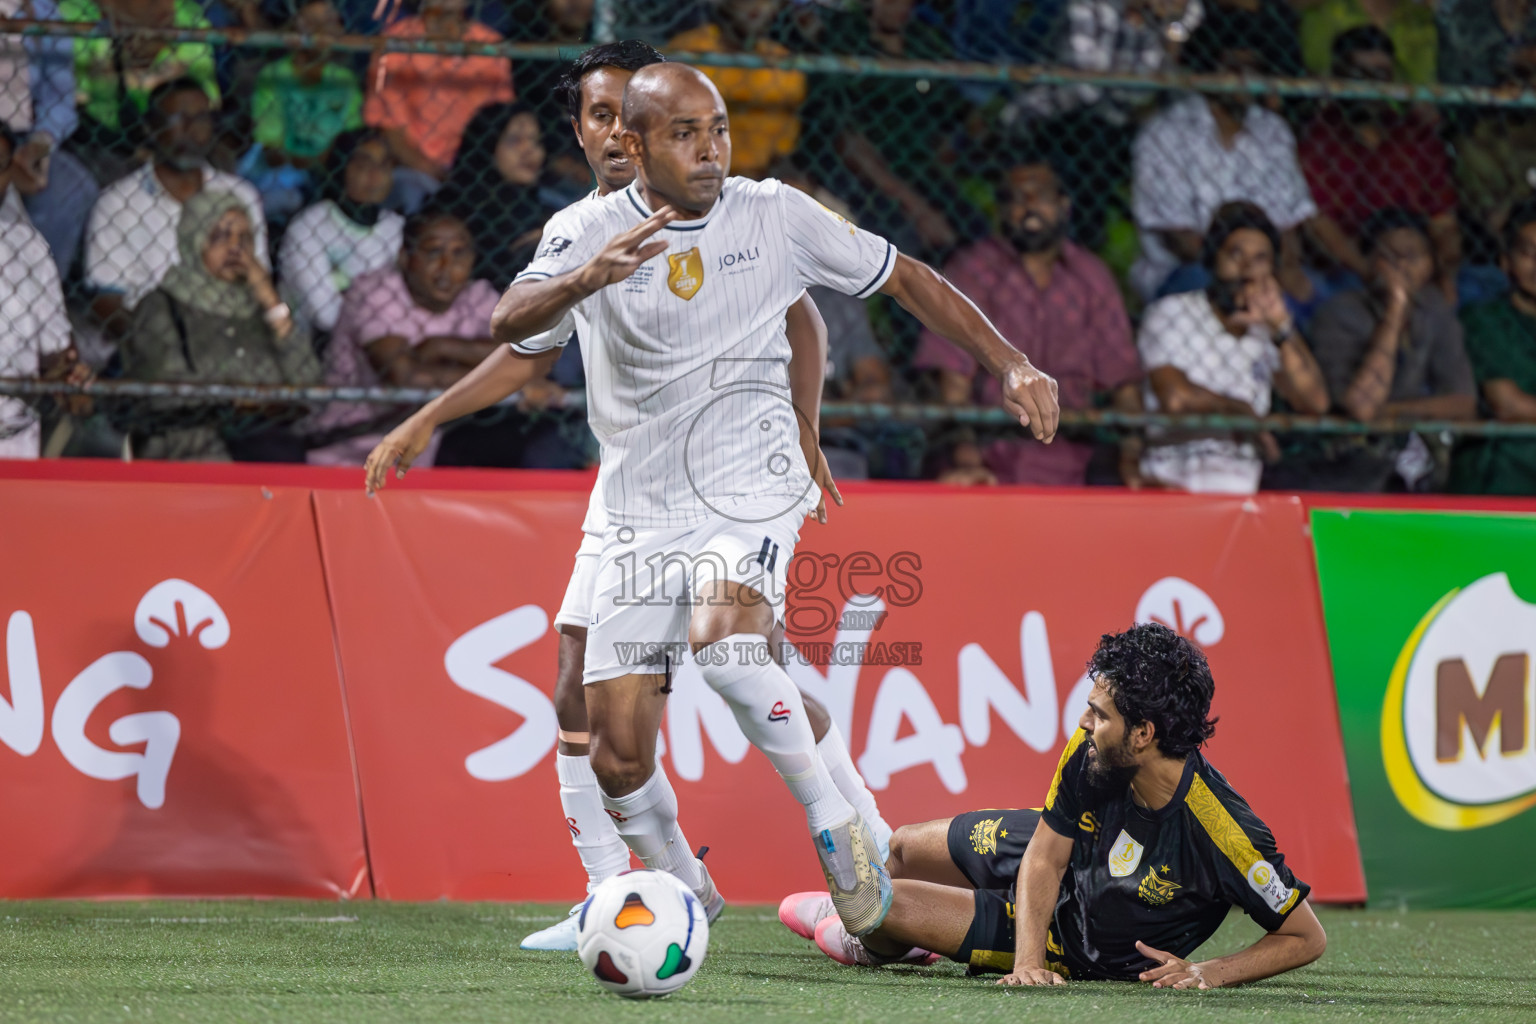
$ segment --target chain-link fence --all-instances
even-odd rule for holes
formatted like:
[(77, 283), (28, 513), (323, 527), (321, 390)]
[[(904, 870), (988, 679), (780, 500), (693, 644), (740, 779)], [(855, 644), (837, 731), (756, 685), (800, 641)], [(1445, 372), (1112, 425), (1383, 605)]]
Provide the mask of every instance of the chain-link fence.
[[(0, 120), (10, 126), (0, 236), (0, 452), (359, 462), (383, 430), (490, 352), (487, 321), (499, 293), (531, 257), (546, 219), (590, 190), (594, 180), (555, 82), (593, 39), (641, 38), (706, 70), (730, 107), (734, 174), (778, 177), (943, 270), (1011, 340), (1060, 382), (1065, 438), (1045, 448), (1008, 423), (998, 388), (967, 354), (880, 296), (868, 303), (813, 289), (831, 338), (822, 445), (840, 475), (1057, 484), (1135, 482), (1193, 489), (1316, 488), (1536, 492), (1536, 92), (1536, 5), (1403, 2), (1375, 21), (1357, 3), (1266, 0), (866, 0), (858, 2), (583, 0), (423, 0), (417, 9), (372, 1), (0, 0)], [(581, 366), (573, 345), (546, 382), (443, 434), (438, 464), (582, 466), (596, 457), (584, 420)]]

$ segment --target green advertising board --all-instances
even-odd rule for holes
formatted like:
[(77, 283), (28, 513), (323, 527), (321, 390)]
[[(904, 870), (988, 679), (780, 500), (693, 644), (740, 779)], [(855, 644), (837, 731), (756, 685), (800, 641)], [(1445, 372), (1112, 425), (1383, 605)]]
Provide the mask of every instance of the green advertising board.
[(1356, 818), (1370, 901), (1375, 905), (1454, 906), (1536, 906), (1536, 697), (1531, 669), (1536, 658), (1536, 517), (1471, 514), (1313, 510), (1311, 523)]

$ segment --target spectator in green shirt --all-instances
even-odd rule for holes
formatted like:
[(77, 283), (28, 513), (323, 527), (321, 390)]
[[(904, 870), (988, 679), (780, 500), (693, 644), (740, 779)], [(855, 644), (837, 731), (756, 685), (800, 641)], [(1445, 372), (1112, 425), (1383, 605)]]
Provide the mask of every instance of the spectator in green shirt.
[(1395, 49), (1397, 81), (1427, 85), (1437, 83), (1438, 32), (1432, 5), (1411, 0), (1324, 0), (1303, 14), (1300, 29), (1303, 62), (1312, 74), (1323, 77), (1331, 73), (1333, 40), (1344, 31), (1364, 25), (1374, 25), (1387, 33)]
[[(1466, 309), (1462, 314), (1467, 348), (1484, 406), (1496, 421), (1510, 423), (1536, 423), (1536, 199), (1527, 198), (1515, 206), (1504, 224), (1502, 266), (1510, 281), (1511, 291), (1501, 298)], [(1453, 468), (1452, 489), (1464, 493), (1536, 495), (1536, 440), (1492, 438), (1469, 441), (1457, 454)]]
[[(216, 107), (220, 99), (213, 50), (205, 43), (175, 43), (164, 45), (154, 39), (80, 38), (74, 43), (77, 101), (82, 123), (75, 137), (78, 152), (104, 185), (126, 171), (125, 161), (142, 141), (136, 133), (154, 87), (182, 77), (191, 77), (200, 84)], [(119, 30), (143, 27), (210, 28), (199, 4), (191, 0), (100, 0), (60, 0), (60, 16), (68, 22), (105, 22)]]
[[(303, 208), (312, 190), (311, 171), (320, 165), (336, 137), (345, 131), (361, 128), (363, 95), (355, 73), (331, 60), (331, 48), (326, 41), (311, 49), (299, 49), (264, 67), (256, 79), (252, 95), (252, 128), (255, 145), (242, 158), (238, 171), (257, 186), (270, 222), (281, 225)], [(342, 20), (330, 0), (304, 0), (290, 24), (291, 30), (324, 39), (342, 34)]]
[[(337, 134), (362, 127), (363, 95), (355, 73), (338, 64), (329, 63), (330, 46), (323, 42), (314, 49), (301, 49), (266, 66), (257, 78), (252, 100), (254, 140), (263, 147), (268, 165), (291, 164), (304, 170), (313, 167), (323, 158)], [(298, 9), (290, 30), (319, 37), (336, 36), (342, 34), (342, 20), (330, 0), (309, 0)]]

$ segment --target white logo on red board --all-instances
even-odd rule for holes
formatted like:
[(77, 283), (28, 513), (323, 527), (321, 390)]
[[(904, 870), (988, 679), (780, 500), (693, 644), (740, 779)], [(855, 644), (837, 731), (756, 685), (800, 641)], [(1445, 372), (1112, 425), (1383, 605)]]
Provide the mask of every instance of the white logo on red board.
[[(958, 659), (958, 724), (945, 722), (918, 674), (922, 667), (888, 667), (880, 679), (867, 728), (856, 732), (852, 721), (861, 672), (870, 667), (854, 661), (816, 668), (790, 647), (785, 668), (798, 687), (823, 702), (845, 737), (863, 733), (866, 745), (856, 764), (872, 790), (885, 790), (897, 773), (923, 766), (931, 768), (948, 792), (959, 794), (968, 788), (963, 751), (990, 743), (994, 716), (1032, 750), (1047, 753), (1076, 728), (1092, 685), (1085, 672), (1061, 701), (1045, 614), (1031, 609), (1021, 619), (1019, 637), (1023, 687), (1016, 684), (979, 642), (963, 646)], [(524, 721), (510, 736), (465, 758), (469, 775), (484, 781), (503, 781), (520, 776), (542, 762), (555, 745), (557, 730), (553, 701), (539, 688), (495, 664), (541, 638), (549, 623), (544, 610), (528, 604), (473, 628), (451, 646), (444, 664), (455, 685), (522, 715)], [(751, 747), (725, 702), (703, 679), (692, 659), (684, 659), (674, 674), (664, 730), (658, 738), (657, 756), (669, 755), (677, 778), (697, 782), (704, 774), (706, 743), (727, 765), (740, 762)], [(1170, 575), (1152, 583), (1136, 602), (1136, 622), (1160, 621), (1207, 648), (1224, 637), (1225, 621), (1213, 599), (1195, 583)], [(884, 603), (870, 595), (858, 595), (845, 606), (839, 623), (853, 623), (855, 628), (838, 627), (834, 647), (868, 641), (883, 617)], [(847, 614), (851, 607), (876, 616)]]
[[(87, 723), (104, 700), (123, 688), (146, 690), (153, 681), (153, 666), (139, 652), (116, 650), (101, 656), (76, 675), (59, 694), (49, 724), (56, 747), (73, 768), (90, 778), (112, 781), (135, 777), (137, 798), (149, 810), (164, 806), (167, 781), (180, 735), (180, 720), (171, 712), (160, 710), (128, 714), (110, 724), (107, 736), (120, 747), (144, 746), (141, 752), (103, 748), (86, 736)], [(167, 648), (174, 640), (195, 641), (208, 651), (221, 648), (230, 640), (230, 621), (214, 597), (193, 584), (173, 577), (154, 585), (139, 601), (132, 617), (137, 638), (152, 648)], [(0, 700), (0, 740), (23, 757), (34, 755), (40, 747), (44, 732), (44, 705), (33, 618), (27, 611), (14, 611), (7, 622), (6, 651), (11, 701)]]

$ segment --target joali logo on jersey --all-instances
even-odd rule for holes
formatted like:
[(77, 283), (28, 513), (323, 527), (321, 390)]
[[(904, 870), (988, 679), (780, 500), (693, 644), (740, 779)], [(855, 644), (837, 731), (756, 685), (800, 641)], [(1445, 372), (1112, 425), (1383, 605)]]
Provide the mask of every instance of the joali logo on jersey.
[(1533, 690), (1532, 655), (1536, 648), (1536, 607), (1516, 596), (1505, 573), (1496, 573), (1445, 595), (1421, 618), (1399, 654), (1389, 679), (1381, 720), (1381, 744), (1387, 777), (1397, 799), (1410, 814), (1429, 826), (1449, 830), (1475, 829), (1502, 822), (1536, 805), (1536, 752), (1532, 745)]
[(759, 257), (759, 248), (755, 246), (745, 248), (733, 253), (727, 253), (718, 257), (717, 271), (725, 272), (737, 267), (737, 273), (742, 269), (753, 269), (744, 265), (756, 261)]
[(668, 285), (673, 292), (686, 301), (691, 299), (701, 288), (704, 280), (704, 269), (701, 254), (696, 246), (684, 252), (668, 254), (667, 258), (669, 266)]

